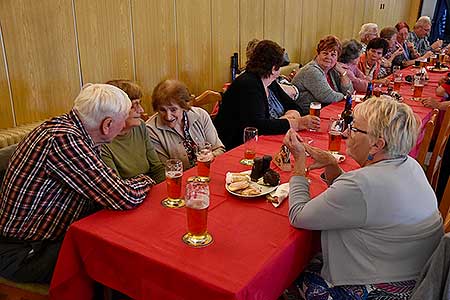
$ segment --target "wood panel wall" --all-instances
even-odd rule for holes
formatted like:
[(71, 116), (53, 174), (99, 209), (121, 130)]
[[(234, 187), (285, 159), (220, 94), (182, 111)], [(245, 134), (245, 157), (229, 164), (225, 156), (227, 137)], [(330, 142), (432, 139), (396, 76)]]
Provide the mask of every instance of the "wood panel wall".
[(154, 86), (162, 79), (177, 78), (186, 82), (192, 93), (198, 94), (207, 89), (221, 90), (223, 83), (229, 80), (230, 58), (235, 51), (239, 53), (241, 66), (245, 64), (245, 49), (248, 41), (253, 38), (274, 40), (287, 50), (292, 61), (307, 63), (314, 55), (318, 39), (327, 34), (334, 34), (343, 39), (357, 37), (361, 24), (374, 21), (381, 27), (394, 24), (400, 20), (414, 20), (418, 10), (419, 0), (308, 0), (164, 0), (0, 0), (0, 32), (2, 39), (0, 58), (0, 129), (44, 119), (68, 111), (81, 86), (88, 82), (104, 82), (110, 79), (125, 78), (137, 81), (144, 89), (144, 107), (151, 112), (151, 93)]

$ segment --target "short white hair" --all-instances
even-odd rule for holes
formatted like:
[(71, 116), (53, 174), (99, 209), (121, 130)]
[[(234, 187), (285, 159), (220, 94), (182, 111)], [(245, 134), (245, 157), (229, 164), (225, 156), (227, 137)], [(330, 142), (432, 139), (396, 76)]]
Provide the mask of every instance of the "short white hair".
[(379, 137), (383, 138), (386, 143), (384, 150), (391, 158), (407, 155), (416, 144), (420, 126), (420, 121), (415, 115), (410, 107), (406, 104), (400, 103), (388, 96), (383, 96), (379, 97), (373, 97), (355, 107), (354, 112), (355, 117), (361, 118), (367, 121), (368, 125), (368, 135), (374, 140)]
[(367, 34), (368, 34), (375, 30), (378, 31), (378, 25), (374, 23), (367, 23), (362, 25), (359, 33), (360, 39), (360, 40), (364, 40)]
[(80, 118), (84, 125), (89, 129), (97, 128), (106, 117), (110, 117), (114, 119), (119, 118), (126, 118), (128, 115), (131, 108), (131, 102), (126, 93), (117, 87), (107, 84), (97, 84), (87, 83), (82, 88), (79, 94), (74, 101), (74, 105), (73, 108), (77, 111)]
[(424, 25), (432, 25), (431, 20), (429, 16), (421, 16), (416, 22), (415, 26), (414, 27), (414, 28), (421, 27)]

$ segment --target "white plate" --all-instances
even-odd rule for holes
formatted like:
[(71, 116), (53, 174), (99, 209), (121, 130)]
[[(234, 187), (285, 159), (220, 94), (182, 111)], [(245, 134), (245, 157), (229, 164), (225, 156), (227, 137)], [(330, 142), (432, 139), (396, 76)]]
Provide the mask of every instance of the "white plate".
[(448, 72), (449, 68), (448, 67), (444, 67), (439, 69), (435, 69), (435, 67), (434, 66), (431, 66), (427, 67), (428, 70), (432, 72)]
[(228, 185), (229, 184), (225, 184), (225, 187), (227, 191), (233, 195), (240, 197), (247, 198), (253, 198), (262, 196), (272, 192), (273, 191), (279, 186), (269, 186), (261, 185), (257, 183), (250, 181), (250, 186), (260, 191), (260, 193), (256, 195), (242, 195), (237, 192), (239, 191), (234, 191), (229, 190)]

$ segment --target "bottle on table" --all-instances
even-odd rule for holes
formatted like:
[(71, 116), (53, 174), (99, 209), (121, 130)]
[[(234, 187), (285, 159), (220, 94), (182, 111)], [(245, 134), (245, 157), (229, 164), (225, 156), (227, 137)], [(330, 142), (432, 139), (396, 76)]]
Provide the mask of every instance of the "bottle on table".
[(373, 91), (373, 83), (370, 81), (369, 80), (367, 87), (366, 93), (363, 99), (363, 101), (367, 100), (372, 97)]
[(231, 81), (234, 81), (239, 73), (239, 72), (238, 53), (234, 53), (232, 57), (231, 55)]
[(352, 95), (349, 93), (347, 93), (345, 100), (345, 107), (342, 113), (341, 114), (341, 118), (343, 121), (343, 125), (342, 132), (346, 130), (348, 127), (353, 121), (352, 101)]

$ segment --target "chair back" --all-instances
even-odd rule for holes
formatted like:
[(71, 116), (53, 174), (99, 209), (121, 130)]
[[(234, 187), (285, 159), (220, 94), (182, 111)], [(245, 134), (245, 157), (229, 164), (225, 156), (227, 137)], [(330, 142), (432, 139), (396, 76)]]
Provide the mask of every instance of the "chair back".
[(219, 105), (222, 100), (222, 95), (218, 92), (210, 90), (206, 90), (201, 94), (190, 101), (191, 106), (201, 107), (205, 108), (210, 114), (211, 118), (214, 119), (218, 112)]
[(439, 116), (439, 111), (438, 109), (434, 109), (431, 114), (431, 116), (429, 120), (425, 123), (424, 128), (424, 135), (422, 141), (420, 145), (418, 154), (416, 158), (416, 159), (425, 171), (426, 167), (425, 164), (427, 155), (434, 132), (437, 120), (438, 114)]
[(440, 170), (442, 159), (447, 142), (449, 137), (450, 131), (450, 108), (445, 113), (444, 118), (439, 131), (435, 146), (434, 147), (428, 168), (426, 174), (431, 186), (435, 191), (437, 186)]
[(449, 177), (441, 200), (440, 202), (439, 209), (443, 219), (444, 219), (444, 229), (446, 233), (450, 232), (450, 210), (449, 212), (450, 204), (450, 177)]

